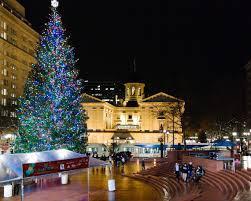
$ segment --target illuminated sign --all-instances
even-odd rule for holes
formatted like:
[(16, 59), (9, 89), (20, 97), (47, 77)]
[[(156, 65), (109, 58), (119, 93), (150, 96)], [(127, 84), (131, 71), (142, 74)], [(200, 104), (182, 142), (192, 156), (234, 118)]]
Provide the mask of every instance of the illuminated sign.
[(24, 179), (26, 177), (40, 176), (43, 175), (50, 174), (67, 171), (85, 168), (88, 168), (89, 164), (89, 158), (87, 157), (80, 157), (82, 158), (78, 158), (63, 160), (53, 161), (47, 162), (33, 163), (23, 164), (23, 175)]
[(117, 129), (124, 129), (128, 130), (133, 129), (139, 129), (139, 126), (137, 125), (117, 125)]

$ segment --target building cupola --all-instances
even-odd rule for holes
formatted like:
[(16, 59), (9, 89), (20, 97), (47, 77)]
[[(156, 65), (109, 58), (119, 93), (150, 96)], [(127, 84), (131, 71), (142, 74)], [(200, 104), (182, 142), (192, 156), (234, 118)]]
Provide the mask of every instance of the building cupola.
[(130, 83), (132, 82), (124, 84), (125, 86), (125, 97), (124, 106), (133, 107), (138, 107), (138, 103), (142, 102), (142, 101), (144, 98), (144, 90), (145, 84), (143, 83)]

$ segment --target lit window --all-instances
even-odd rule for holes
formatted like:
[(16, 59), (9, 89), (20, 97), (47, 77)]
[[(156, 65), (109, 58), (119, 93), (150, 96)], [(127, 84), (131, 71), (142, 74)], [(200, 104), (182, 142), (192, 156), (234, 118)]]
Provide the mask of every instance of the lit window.
[(16, 70), (16, 66), (14, 64), (11, 66), (12, 70)]
[(17, 117), (16, 113), (14, 112), (10, 112), (10, 117)]
[(110, 88), (110, 90), (114, 90), (114, 88)]
[(132, 90), (131, 95), (135, 95), (135, 87), (132, 87)]
[(141, 96), (141, 88), (139, 88), (138, 91), (138, 95)]
[(6, 98), (2, 98), (1, 101), (1, 105), (6, 106), (7, 104), (7, 99)]
[(3, 69), (2, 71), (2, 75), (7, 76), (8, 72), (7, 69)]
[(6, 22), (3, 22), (3, 27), (5, 31), (7, 29), (7, 25)]
[(14, 84), (12, 84), (12, 89), (16, 89), (16, 85)]
[(12, 100), (11, 104), (12, 102), (12, 105), (17, 105), (17, 101), (16, 100)]
[(11, 93), (11, 97), (14, 98), (16, 97), (16, 94), (15, 93)]
[(5, 32), (0, 32), (1, 39), (2, 38), (4, 39), (7, 40), (7, 33)]
[(14, 80), (16, 80), (16, 76), (14, 75), (13, 75), (10, 77)]
[(2, 95), (7, 95), (7, 89), (2, 89), (1, 92)]
[(1, 116), (3, 116), (7, 117), (8, 115), (8, 111), (4, 110), (1, 111)]

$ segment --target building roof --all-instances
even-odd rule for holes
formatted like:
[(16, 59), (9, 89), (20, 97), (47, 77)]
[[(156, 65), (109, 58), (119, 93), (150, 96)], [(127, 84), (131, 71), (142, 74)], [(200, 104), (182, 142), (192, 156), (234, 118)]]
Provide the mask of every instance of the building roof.
[[(62, 149), (60, 150), (56, 150), (40, 152), (29, 153), (13, 154), (6, 154), (0, 155), (0, 184), (5, 183), (10, 181), (19, 180), (23, 178), (23, 174), (22, 167), (23, 164), (32, 163), (48, 162), (52, 161), (65, 160), (77, 158), (84, 157), (85, 155), (73, 152), (68, 150)], [(89, 163), (89, 167), (92, 167), (106, 165), (104, 162), (96, 159), (90, 158)]]
[(104, 103), (104, 101), (102, 101), (102, 100), (88, 94), (84, 93), (83, 95), (82, 93), (82, 101), (85, 103)]
[(130, 100), (126, 103), (126, 107), (138, 107), (139, 105), (137, 101), (135, 100)]
[(119, 132), (115, 132), (111, 139), (115, 139), (116, 141), (116, 139), (121, 140), (133, 140), (134, 139), (130, 133), (129, 132), (121, 131), (117, 131)]
[(143, 102), (177, 102), (181, 101), (179, 102), (184, 102), (184, 101), (175, 97), (162, 92), (158, 93), (149, 97), (148, 97), (144, 99), (143, 98)]

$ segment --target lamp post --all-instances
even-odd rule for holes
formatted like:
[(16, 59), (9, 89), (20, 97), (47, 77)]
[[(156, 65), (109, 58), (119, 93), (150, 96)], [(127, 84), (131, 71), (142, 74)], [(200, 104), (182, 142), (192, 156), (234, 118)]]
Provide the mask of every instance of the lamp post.
[(173, 133), (172, 137), (173, 147), (174, 149), (174, 125), (175, 121), (174, 123), (175, 111), (173, 107), (172, 116), (172, 130), (173, 128), (172, 135)]
[(159, 138), (158, 141), (160, 142), (160, 146), (161, 158), (163, 158), (163, 138)]

